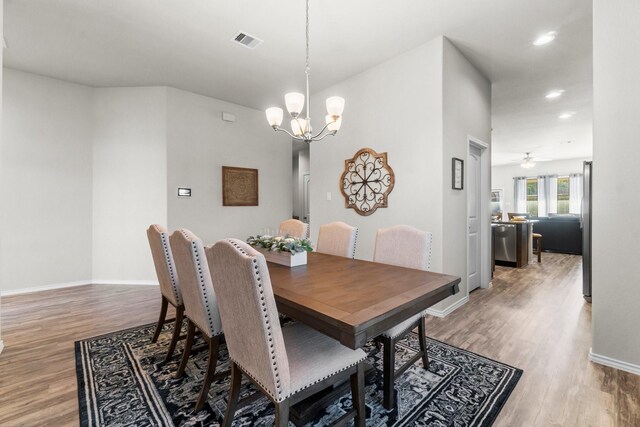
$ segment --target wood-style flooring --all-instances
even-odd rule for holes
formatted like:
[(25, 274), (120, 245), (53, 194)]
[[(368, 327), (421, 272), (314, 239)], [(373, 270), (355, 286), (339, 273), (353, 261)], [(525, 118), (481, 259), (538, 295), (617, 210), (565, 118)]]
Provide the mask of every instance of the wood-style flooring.
[[(498, 268), (490, 288), (472, 292), (468, 303), (443, 319), (427, 318), (427, 334), (437, 339), (523, 369), (523, 376), (498, 418), (496, 426), (640, 426), (640, 377), (590, 363), (587, 357), (591, 338), (591, 309), (582, 299), (580, 256), (544, 253), (542, 264), (534, 263), (523, 269)], [(2, 298), (2, 336), (5, 348), (0, 356), (0, 426), (79, 425), (74, 352), (74, 341), (129, 327), (156, 321), (160, 303), (157, 287), (97, 285), (63, 289)]]

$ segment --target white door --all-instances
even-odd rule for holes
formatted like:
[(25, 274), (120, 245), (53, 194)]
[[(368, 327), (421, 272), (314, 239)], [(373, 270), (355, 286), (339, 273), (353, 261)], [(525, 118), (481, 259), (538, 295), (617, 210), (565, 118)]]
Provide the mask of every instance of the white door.
[(481, 197), (481, 152), (479, 148), (470, 145), (467, 166), (467, 188), (468, 210), (468, 288), (469, 292), (479, 287), (481, 283), (481, 267), (480, 263), (481, 257), (480, 219)]
[(310, 204), (309, 200), (310, 192), (310, 174), (305, 174), (303, 177), (303, 206), (302, 221), (309, 224), (310, 218)]

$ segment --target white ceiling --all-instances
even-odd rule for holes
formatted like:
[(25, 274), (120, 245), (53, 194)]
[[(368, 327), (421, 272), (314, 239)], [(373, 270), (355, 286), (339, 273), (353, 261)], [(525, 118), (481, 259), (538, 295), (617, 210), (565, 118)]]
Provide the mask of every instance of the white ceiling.
[[(311, 0), (311, 92), (317, 92), (442, 34), (448, 37), (493, 82), (493, 159), (496, 164), (523, 157), (525, 151), (533, 151), (534, 156), (558, 159), (591, 156), (591, 0), (404, 0), (400, 1), (342, 0)], [(167, 85), (259, 109), (275, 104), (283, 104), (282, 94), (292, 90), (303, 91), (304, 73), (304, 0), (57, 0), (4, 0), (4, 35), (9, 48), (4, 50), (4, 64), (9, 67), (96, 87)], [(229, 41), (239, 29), (265, 40), (255, 51)], [(539, 34), (552, 30), (559, 32), (557, 40), (548, 46), (534, 47), (530, 42)], [(544, 98), (545, 92), (555, 88), (566, 89), (564, 96), (554, 102)], [(564, 110), (577, 112), (573, 118), (563, 121), (556, 117)]]

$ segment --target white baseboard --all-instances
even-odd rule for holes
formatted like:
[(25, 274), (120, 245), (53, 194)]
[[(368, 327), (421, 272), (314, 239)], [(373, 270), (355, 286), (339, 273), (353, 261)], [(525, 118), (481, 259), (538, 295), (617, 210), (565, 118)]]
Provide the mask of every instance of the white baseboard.
[(458, 308), (465, 304), (470, 300), (468, 295), (451, 305), (447, 307), (443, 310), (439, 310), (431, 308), (426, 311), (427, 314), (437, 317), (444, 317), (456, 310)]
[(605, 356), (593, 353), (591, 348), (589, 351), (589, 360), (595, 363), (610, 367), (631, 373), (636, 375), (640, 375), (640, 365), (637, 365), (615, 359)]
[(6, 296), (22, 294), (65, 288), (72, 287), (88, 285), (92, 284), (92, 280), (85, 280), (79, 281), (52, 284), (41, 286), (30, 287), (26, 288), (10, 289), (0, 291), (0, 296)]
[(3, 340), (0, 340), (0, 354), (1, 354), (4, 348), (4, 345)]
[(126, 280), (125, 280), (87, 280), (83, 281), (77, 281), (64, 283), (60, 283), (26, 288), (10, 289), (0, 291), (0, 296), (7, 296), (23, 294), (72, 287), (91, 285), (123, 285), (146, 286), (157, 286), (159, 285), (157, 281)]
[(132, 280), (93, 280), (91, 284), (100, 285), (125, 285), (146, 286), (159, 286), (158, 281), (154, 281)]

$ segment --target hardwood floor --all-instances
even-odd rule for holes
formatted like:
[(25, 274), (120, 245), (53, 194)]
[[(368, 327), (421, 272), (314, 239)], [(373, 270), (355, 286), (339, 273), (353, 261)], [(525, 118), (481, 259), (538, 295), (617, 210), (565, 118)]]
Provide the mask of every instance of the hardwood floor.
[[(443, 319), (427, 318), (427, 334), (437, 339), (523, 369), (523, 376), (494, 425), (502, 426), (640, 426), (640, 377), (590, 363), (587, 358), (591, 336), (591, 307), (581, 298), (581, 276), (580, 257), (545, 253), (542, 264), (535, 263), (523, 269), (498, 268), (491, 288), (472, 292), (469, 303)], [(2, 298), (2, 331), (5, 348), (0, 357), (0, 426), (78, 425), (78, 417), (74, 351), (73, 341), (155, 321), (160, 308), (160, 295), (157, 288), (144, 286), (111, 286), (99, 285), (64, 289)]]
[(523, 376), (496, 421), (495, 426), (640, 426), (640, 377), (592, 363), (587, 359), (591, 343), (591, 305), (585, 302), (581, 293), (581, 257), (571, 255), (543, 253), (543, 264), (534, 263), (522, 269), (497, 267), (490, 289), (478, 289), (470, 294), (470, 302), (445, 318), (428, 318), (427, 323), (427, 335), (525, 370)]

